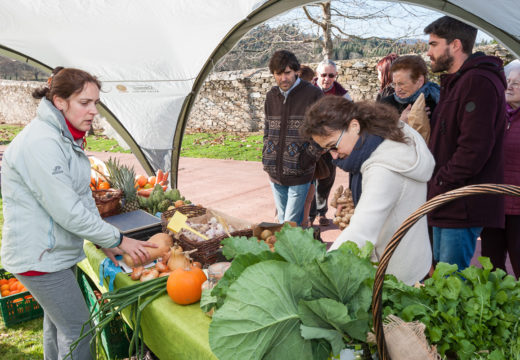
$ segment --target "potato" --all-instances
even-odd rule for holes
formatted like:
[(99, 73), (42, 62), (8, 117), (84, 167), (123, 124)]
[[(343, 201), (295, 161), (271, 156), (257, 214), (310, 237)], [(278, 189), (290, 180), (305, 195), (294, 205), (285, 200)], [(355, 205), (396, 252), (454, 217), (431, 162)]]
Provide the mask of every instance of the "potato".
[(261, 232), (260, 237), (262, 240), (266, 240), (269, 237), (273, 235), (273, 234), (270, 230), (266, 229)]
[(265, 239), (265, 242), (269, 245), (274, 245), (274, 244), (276, 241), (277, 240), (275, 235), (273, 235), (269, 236), (269, 237)]
[[(151, 248), (147, 247), (146, 249), (149, 254), (149, 262), (150, 262), (162, 256), (169, 251), (171, 246), (173, 246), (173, 239), (170, 235), (163, 233), (159, 233), (154, 235), (147, 241), (158, 245), (158, 248)], [(146, 264), (135, 263), (129, 254), (123, 254), (123, 261), (130, 267), (134, 267)]]

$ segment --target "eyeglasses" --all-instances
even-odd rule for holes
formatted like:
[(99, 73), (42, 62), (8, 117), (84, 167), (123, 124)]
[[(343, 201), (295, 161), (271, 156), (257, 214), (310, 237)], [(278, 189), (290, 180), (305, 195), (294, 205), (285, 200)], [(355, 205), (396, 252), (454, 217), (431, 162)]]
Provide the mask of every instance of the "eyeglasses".
[(323, 150), (330, 151), (337, 151), (338, 149), (339, 143), (340, 143), (342, 138), (344, 134), (346, 129), (344, 128), (341, 133), (339, 137), (338, 138), (337, 142), (332, 147), (326, 148)]
[(319, 75), (323, 78), (327, 77), (328, 76), (329, 78), (333, 78), (336, 77), (336, 74), (328, 73), (322, 73)]

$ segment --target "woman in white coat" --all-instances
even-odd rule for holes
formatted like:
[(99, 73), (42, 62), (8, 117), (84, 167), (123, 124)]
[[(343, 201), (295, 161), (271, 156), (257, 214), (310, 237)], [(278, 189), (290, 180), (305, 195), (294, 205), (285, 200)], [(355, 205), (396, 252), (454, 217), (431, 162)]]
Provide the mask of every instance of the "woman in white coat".
[[(350, 225), (344, 230), (332, 245), (331, 250), (337, 249), (343, 242), (352, 241), (362, 246), (368, 241), (374, 244), (373, 260), (378, 261), (392, 236), (405, 219), (426, 201), (426, 185), (431, 176), (434, 166), (434, 159), (422, 137), (408, 125), (400, 121), (396, 111), (384, 105), (368, 102), (353, 103), (340, 97), (324, 97), (309, 108), (301, 131), (331, 153), (337, 166), (350, 173), (350, 186), (355, 206), (355, 212), (350, 221)], [(409, 230), (394, 253), (388, 267), (387, 271), (409, 285), (421, 280), (427, 275), (431, 265), (431, 249), (427, 231), (426, 217)]]

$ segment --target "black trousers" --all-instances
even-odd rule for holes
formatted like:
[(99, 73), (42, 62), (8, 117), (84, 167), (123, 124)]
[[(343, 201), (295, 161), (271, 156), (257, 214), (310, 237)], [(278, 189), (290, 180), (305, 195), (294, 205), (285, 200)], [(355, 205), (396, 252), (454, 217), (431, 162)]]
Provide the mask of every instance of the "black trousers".
[(327, 153), (323, 154), (322, 157), (330, 171), (329, 177), (320, 180), (316, 180), (316, 186), (315, 201), (312, 202), (311, 207), (309, 214), (310, 218), (316, 218), (316, 215), (325, 216), (328, 210), (328, 198), (336, 177), (336, 167), (332, 163), (332, 157), (328, 151)]
[(481, 234), (482, 248), (482, 256), (489, 257), (494, 267), (506, 270), (506, 262), (507, 252), (509, 254), (514, 273), (517, 279), (520, 278), (520, 215), (506, 215), (504, 229), (494, 228), (484, 228)]

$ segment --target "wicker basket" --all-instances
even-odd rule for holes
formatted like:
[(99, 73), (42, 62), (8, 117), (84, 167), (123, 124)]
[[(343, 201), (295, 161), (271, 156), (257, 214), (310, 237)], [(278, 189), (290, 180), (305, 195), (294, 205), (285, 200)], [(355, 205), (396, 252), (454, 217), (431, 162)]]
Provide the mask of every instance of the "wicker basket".
[(167, 233), (167, 225), (170, 219), (176, 211), (180, 211), (182, 214), (187, 215), (188, 218), (197, 217), (206, 214), (206, 208), (194, 205), (185, 205), (163, 212), (161, 215), (161, 222), (162, 232)]
[(407, 232), (419, 219), (432, 210), (455, 199), (467, 196), (481, 194), (496, 194), (520, 196), (520, 187), (511, 185), (481, 184), (483, 185), (473, 185), (460, 188), (437, 196), (424, 204), (406, 219), (403, 223), (397, 230), (383, 252), (375, 277), (372, 298), (372, 313), (378, 351), (380, 360), (391, 360), (387, 351), (383, 328), (382, 313), (382, 295), (384, 278), (390, 259), (400, 242)]
[(106, 189), (104, 190), (93, 190), (92, 193), (97, 207), (101, 217), (106, 217), (114, 215), (119, 214), (120, 210), (120, 203), (122, 196), (122, 191), (118, 189)]
[[(218, 251), (221, 246), (221, 241), (229, 237), (227, 234), (210, 239), (206, 241), (194, 241), (181, 234), (178, 240), (179, 244), (183, 249), (185, 251), (196, 249), (198, 250), (190, 255), (194, 260), (199, 262), (204, 265), (210, 265), (216, 262), (220, 256)], [(230, 233), (231, 236), (240, 236), (253, 237), (253, 229), (245, 229), (243, 230), (238, 230)]]

